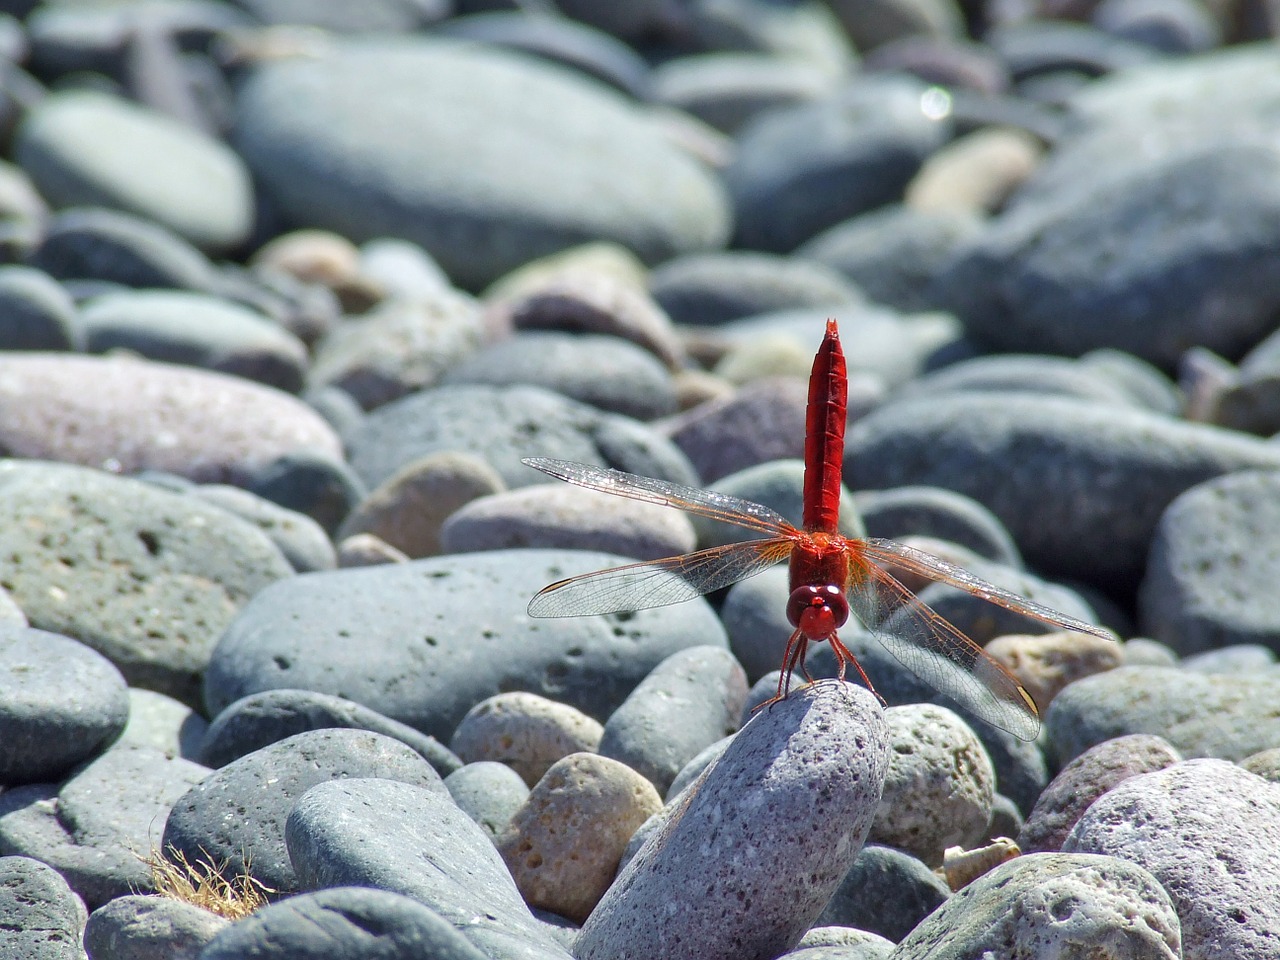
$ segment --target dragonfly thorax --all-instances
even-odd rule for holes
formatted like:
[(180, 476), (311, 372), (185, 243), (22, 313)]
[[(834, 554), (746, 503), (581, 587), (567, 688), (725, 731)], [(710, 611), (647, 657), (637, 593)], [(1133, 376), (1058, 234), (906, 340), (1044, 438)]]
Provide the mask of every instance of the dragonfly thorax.
[(793, 591), (788, 601), (787, 612), (788, 619), (806, 639), (815, 642), (825, 640), (847, 621), (849, 614), (848, 603), (842, 591), (833, 584), (821, 585), (803, 585)]

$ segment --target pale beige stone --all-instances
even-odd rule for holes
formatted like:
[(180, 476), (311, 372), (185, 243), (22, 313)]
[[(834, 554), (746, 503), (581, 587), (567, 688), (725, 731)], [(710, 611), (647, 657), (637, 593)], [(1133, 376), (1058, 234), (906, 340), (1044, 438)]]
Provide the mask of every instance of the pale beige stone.
[(603, 734), (602, 724), (572, 707), (531, 693), (518, 691), (496, 695), (480, 702), (467, 713), (452, 736), (451, 748), (464, 762), (495, 761), (510, 765), (531, 786), (537, 783), (554, 763), (571, 754), (596, 751)]

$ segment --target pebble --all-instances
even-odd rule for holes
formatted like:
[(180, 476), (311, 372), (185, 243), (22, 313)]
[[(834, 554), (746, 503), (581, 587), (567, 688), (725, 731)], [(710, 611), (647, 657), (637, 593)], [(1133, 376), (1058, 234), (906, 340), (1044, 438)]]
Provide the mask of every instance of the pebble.
[(129, 707), (127, 724), (116, 745), (129, 744), (156, 749), (170, 758), (179, 757), (197, 761), (200, 747), (210, 723), (189, 705), (160, 693), (142, 688), (132, 687), (128, 690)]
[(96, 206), (121, 209), (169, 228), (202, 250), (222, 253), (246, 241), (253, 225), (254, 197), (247, 166), (227, 145), (159, 112), (102, 92), (85, 89), (60, 91), (49, 96), (24, 117), (13, 146), (14, 156), (53, 207)]
[(1183, 956), (1178, 915), (1169, 894), (1149, 871), (1126, 859), (1085, 854), (1033, 854), (1012, 859), (975, 880), (930, 915), (900, 942), (893, 955), (896, 960), (951, 960), (1000, 953), (1013, 944), (1030, 957), (1086, 955), (1113, 960), (1141, 957), (1153, 960), (1176, 960)]
[(962, 39), (912, 35), (884, 43), (867, 52), (862, 61), (862, 69), (873, 72), (907, 72), (931, 84), (975, 92), (993, 98), (1008, 92), (1010, 80), (1007, 70), (990, 48), (978, 43)]
[(674, 654), (658, 665), (609, 716), (598, 745), (599, 754), (621, 762), (648, 779), (664, 795), (679, 772), (706, 747), (737, 731), (748, 688), (746, 674), (730, 652), (721, 647), (692, 647)]
[(386, 779), (350, 779), (325, 782), (304, 793), (290, 812), (286, 827), (288, 850), (303, 889), (312, 890), (348, 886), (373, 887), (410, 897), (430, 908), (454, 926), (485, 956), (497, 960), (568, 960), (569, 955), (547, 928), (531, 915), (498, 852), (482, 829), (455, 805), (446, 792)]
[(597, 752), (603, 732), (601, 724), (573, 707), (530, 693), (517, 691), (489, 697), (470, 709), (455, 730), (450, 746), (465, 763), (491, 761), (505, 764), (515, 771), (529, 787), (534, 787), (555, 763), (572, 754)]
[(441, 528), (441, 545), (444, 553), (528, 547), (605, 551), (644, 560), (658, 559), (691, 551), (696, 543), (693, 528), (688, 516), (670, 508), (562, 484), (540, 484), (471, 501), (450, 515)]
[(480, 455), (443, 451), (406, 463), (359, 502), (342, 523), (337, 536), (344, 540), (359, 534), (373, 534), (413, 559), (444, 553), (440, 540), (444, 523), (453, 513), (471, 502), (504, 491), (505, 485), (495, 470)]
[[(35, 627), (73, 636), (107, 657), (132, 684), (151, 688), (194, 704), (213, 643), (240, 605), (269, 583), (293, 575), (282, 554), (259, 529), (193, 497), (161, 490), (147, 483), (78, 467), (9, 460), (0, 463), (0, 527), (5, 531), (2, 549), (9, 558), (3, 583)], [(123, 712), (125, 696), (122, 689), (118, 698)]]
[(841, 23), (859, 50), (870, 50), (909, 36), (947, 37), (960, 35), (965, 27), (960, 5), (950, 0), (883, 0), (872, 6), (866, 6), (854, 0), (836, 0), (831, 4)]
[(126, 351), (150, 359), (199, 367), (231, 374), (294, 393), (301, 389), (308, 360), (306, 347), (298, 338), (255, 311), (203, 294), (180, 291), (121, 291), (93, 298), (77, 313), (76, 324), (88, 353)]
[(953, 711), (928, 703), (888, 708), (885, 714), (891, 746), (888, 771), (878, 813), (869, 833), (870, 842), (891, 846), (910, 854), (933, 866), (940, 865), (945, 849), (952, 846), (974, 847), (981, 841), (991, 816), (996, 776), (991, 760), (975, 733)]
[(1208, 51), (1223, 42), (1221, 26), (1209, 10), (1190, 0), (1105, 0), (1094, 10), (1092, 21), (1095, 26), (1114, 36), (1145, 45), (1170, 54)]
[(1280, 783), (1280, 746), (1260, 751), (1247, 757), (1240, 761), (1240, 766), (1244, 769), (1274, 783)]
[(998, 212), (1034, 171), (1045, 153), (1042, 141), (1028, 132), (1014, 128), (984, 128), (959, 138), (940, 150), (927, 160), (905, 190), (905, 204), (923, 211), (981, 215)]
[(1064, 687), (1078, 679), (1120, 667), (1124, 661), (1122, 649), (1118, 643), (1086, 634), (1069, 631), (1056, 631), (1045, 634), (998, 636), (985, 645), (985, 651), (1008, 669), (1019, 681), (1043, 711)]
[(255, 465), (243, 484), (249, 491), (286, 509), (311, 517), (328, 533), (332, 534), (368, 491), (347, 462), (334, 456), (322, 447), (300, 447), (295, 450), (284, 452), (267, 462)]
[(347, 729), (323, 729), (300, 733), (235, 760), (211, 774), (175, 800), (164, 826), (162, 850), (182, 853), (191, 864), (203, 859), (226, 867), (235, 874), (246, 873), (277, 894), (286, 895), (300, 889), (299, 876), (285, 847), (285, 821), (301, 796), (314, 785), (343, 778), (378, 777), (402, 782), (447, 796), (440, 777), (417, 751), (398, 741), (371, 731)]
[(1280, 468), (1280, 452), (1255, 439), (1134, 409), (1116, 408), (1058, 398), (1018, 395), (1016, 404), (1006, 396), (975, 393), (926, 398), (887, 404), (850, 426), (845, 451), (845, 482), (856, 489), (923, 484), (953, 489), (979, 500), (1002, 520), (1030, 566), (1048, 575), (1078, 579), (1112, 591), (1137, 586), (1146, 563), (1147, 550), (1164, 508), (1179, 494), (1199, 482), (1246, 468)]
[(25, 783), (51, 782), (68, 775), (75, 766), (94, 757), (124, 730), (130, 710), (125, 679), (110, 661), (86, 645), (68, 637), (8, 623), (0, 627), (0, 684), (6, 692), (0, 703), (0, 783), (7, 787)]
[(652, 78), (652, 97), (657, 102), (683, 111), (727, 134), (733, 134), (764, 111), (810, 102), (830, 92), (837, 78), (821, 66), (796, 59), (756, 53), (719, 51), (673, 58), (655, 68)]
[(493, 761), (478, 761), (463, 765), (444, 778), (444, 783), (456, 805), (483, 829), (487, 836), (496, 841), (506, 830), (516, 812), (522, 807), (529, 795), (529, 788), (519, 774), (507, 764)]
[(951, 541), (967, 548), (981, 556), (1007, 566), (1021, 567), (1021, 559), (1017, 547), (1008, 531), (994, 514), (975, 499), (943, 488), (920, 486), (901, 486), (890, 489), (858, 491), (853, 500), (868, 536), (898, 540), (913, 536), (925, 536)]
[(824, 230), (848, 218), (896, 200), (927, 157), (949, 139), (949, 123), (920, 109), (926, 86), (914, 78), (899, 76), (865, 76), (812, 103), (778, 108), (760, 116), (738, 134), (735, 157), (724, 176), (735, 208), (735, 244), (750, 249), (786, 254)]
[(307, 731), (340, 728), (370, 731), (399, 741), (414, 750), (443, 777), (459, 769), (463, 761), (436, 739), (354, 702), (308, 690), (279, 689), (252, 694), (229, 705), (214, 717), (199, 745), (197, 759), (206, 766), (218, 768), (285, 739)]
[(1280, 604), (1268, 586), (1280, 572), (1280, 538), (1271, 536), (1271, 531), (1280, 532), (1280, 508), (1275, 501), (1280, 487), (1280, 471), (1241, 471), (1196, 485), (1182, 493), (1164, 511), (1155, 532), (1139, 597), (1139, 627), (1142, 632), (1171, 646), (1178, 654), (1189, 655), (1235, 644), (1260, 643), (1280, 651)]
[(856, 928), (880, 935), (895, 943), (901, 940), (925, 918), (948, 899), (951, 892), (946, 884), (920, 859), (893, 847), (869, 843), (860, 853), (817, 920), (816, 925), (833, 925)]
[[(691, 9), (693, 35), (706, 47), (713, 49), (724, 48), (781, 55), (817, 65), (836, 76), (847, 74), (856, 62), (856, 54), (834, 15), (824, 6), (794, 6), (778, 7), (753, 0), (738, 0), (732, 3), (720, 3)], [(583, 0), (570, 0), (579, 6)]]
[(783, 311), (810, 308), (834, 309), (837, 305), (857, 303), (863, 300), (862, 292), (835, 268), (799, 257), (740, 251), (688, 255), (665, 263), (653, 269), (649, 281), (650, 293), (676, 323), (715, 327), (746, 317)]
[(17, 960), (83, 960), (82, 934), (87, 920), (87, 912), (83, 903), (55, 870), (36, 860), (20, 856), (0, 856), (0, 952)]
[[(652, 263), (688, 250), (719, 246), (728, 234), (729, 215), (723, 190), (704, 168), (662, 139), (643, 113), (591, 83), (519, 55), (441, 40), (398, 38), (393, 42), (336, 45), (312, 57), (260, 65), (239, 95), (234, 142), (268, 195), (287, 216), (335, 231), (357, 242), (388, 234), (419, 242), (460, 285), (477, 289), (525, 262), (590, 237), (617, 241)], [(577, 189), (585, 181), (609, 185), (588, 198)], [(433, 143), (437, 147), (424, 156), (420, 144)]]
[(72, 351), (81, 345), (82, 338), (77, 323), (75, 304), (64, 288), (46, 273), (27, 266), (7, 265), (0, 268), (0, 348), (6, 351), (27, 350)]
[(441, 381), (446, 384), (481, 383), (496, 386), (528, 384), (551, 390), (604, 411), (647, 421), (673, 413), (676, 408), (675, 388), (669, 371), (653, 354), (628, 341), (611, 336), (528, 331), (480, 349), (451, 367)]
[(496, 844), (526, 903), (564, 917), (576, 923), (584, 922), (611, 884), (627, 842), (643, 822), (663, 808), (661, 796), (643, 776), (619, 761), (589, 753), (574, 753), (554, 763), (539, 780)]
[(166, 957), (175, 960), (194, 960), (206, 944), (218, 933), (229, 926), (229, 921), (203, 908), (164, 896), (127, 895), (116, 898), (93, 911), (84, 930), (84, 945), (92, 960), (147, 960), (154, 957)]
[(1029, 393), (1044, 396), (1058, 396), (1116, 406), (1140, 406), (1122, 384), (1115, 383), (1102, 371), (1065, 358), (1028, 354), (986, 356), (965, 360), (931, 373), (905, 386), (899, 396), (906, 397), (954, 392), (999, 392), (1003, 394)]
[(336, 566), (335, 550), (324, 529), (309, 516), (277, 505), (266, 499), (241, 488), (223, 484), (206, 484), (193, 487), (189, 494), (223, 509), (259, 528), (270, 538), (296, 572), (300, 573), (331, 569)]
[(237, 377), (137, 359), (12, 353), (0, 357), (0, 442), (8, 456), (70, 462), (127, 473), (158, 469), (202, 482), (247, 482), (258, 469), (284, 455), (307, 449), (339, 459), (340, 441), (324, 420), (296, 398)]
[(204, 766), (150, 748), (125, 744), (112, 747), (61, 784), (45, 783), (13, 788), (0, 795), (0, 852), (30, 856), (54, 867), (91, 909), (128, 893), (154, 890), (146, 858), (158, 849), (160, 828), (174, 803), (209, 774)]
[(653, 429), (615, 415), (609, 415), (540, 388), (524, 386), (457, 385), (416, 393), (375, 410), (347, 439), (350, 463), (369, 487), (376, 488), (404, 466), (430, 454), (447, 452), (472, 454), (486, 461), (510, 488), (537, 483), (541, 475), (521, 463), (522, 457), (543, 456), (615, 467), (629, 472), (687, 483), (696, 483), (696, 473), (679, 450)]
[(343, 569), (409, 562), (411, 558), (406, 554), (372, 534), (360, 533), (342, 540), (337, 546), (338, 567)]
[(1075, 853), (1101, 853), (1123, 858), (1149, 870), (1168, 892), (1181, 922), (1184, 956), (1205, 959), (1262, 960), (1276, 955), (1280, 932), (1280, 878), (1274, 869), (1280, 852), (1280, 788), (1222, 759), (1189, 760), (1125, 780), (1094, 802), (1065, 839), (1063, 850)]
[(799, 948), (783, 955), (794, 960), (884, 960), (889, 957), (894, 946), (893, 942), (876, 934), (847, 927), (813, 927), (801, 940)]
[[(808, 688), (762, 712), (736, 736), (720, 760), (690, 789), (622, 871), (582, 928), (573, 950), (577, 960), (646, 956), (687, 956), (692, 951), (705, 960), (773, 957), (796, 945), (821, 912), (857, 856), (873, 819), (889, 759), (889, 734), (877, 704), (867, 692), (847, 684), (823, 684)], [(697, 897), (684, 897), (682, 891), (697, 891)]]
[(626, 558), (580, 551), (513, 550), (444, 557), (391, 565), (294, 577), (260, 593), (224, 632), (205, 675), (205, 702), (211, 713), (250, 693), (279, 688), (307, 689), (345, 697), (445, 741), (469, 710), (486, 698), (514, 687), (561, 701), (599, 720), (606, 718), (652, 668), (675, 651), (691, 646), (725, 643), (723, 629), (710, 606), (701, 600), (619, 616), (533, 620), (524, 613), (529, 599), (545, 585), (568, 575), (619, 565)]
[(321, 960), (410, 960), (427, 956), (463, 960), (484, 960), (484, 955), (438, 913), (408, 897), (385, 890), (351, 886), (331, 888), (294, 896), (283, 902), (268, 905), (243, 920), (220, 930), (199, 953), (200, 960), (233, 960), (253, 956), (283, 956)]
[(1147, 734), (1133, 734), (1117, 737), (1100, 743), (1076, 757), (1061, 770), (1040, 796), (1017, 837), (1018, 846), (1026, 853), (1061, 850), (1067, 836), (1076, 823), (1095, 800), (1128, 778), (1166, 768), (1180, 761), (1182, 757), (1174, 747), (1161, 737)]
[(1280, 691), (1280, 672), (1272, 670), (1253, 674), (1205, 674), (1172, 667), (1127, 666), (1079, 680), (1065, 688), (1052, 703), (1044, 718), (1050, 752), (1063, 764), (1096, 744), (1126, 734), (1145, 733), (1162, 737), (1186, 757), (1219, 757), (1236, 761), (1280, 741), (1280, 721), (1269, 706)]

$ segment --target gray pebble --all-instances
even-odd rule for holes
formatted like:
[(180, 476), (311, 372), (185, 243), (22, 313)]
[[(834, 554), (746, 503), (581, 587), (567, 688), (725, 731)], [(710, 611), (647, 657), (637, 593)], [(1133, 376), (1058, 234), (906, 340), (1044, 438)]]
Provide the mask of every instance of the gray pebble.
[(327, 532), (332, 534), (366, 493), (366, 488), (346, 460), (320, 445), (284, 451), (254, 467), (241, 485), (252, 492), (284, 508), (311, 517)]
[(1202, 759), (1173, 764), (1165, 769), (1129, 778), (1095, 801), (1065, 839), (1063, 850), (1076, 853), (1105, 853), (1138, 864), (1151, 872), (1167, 891), (1180, 918), (1185, 955), (1212, 960), (1262, 960), (1276, 956), (1280, 927), (1280, 874), (1274, 869), (1280, 855), (1280, 793), (1273, 784), (1223, 760)]
[(878, 934), (896, 943), (949, 898), (951, 892), (945, 883), (921, 860), (893, 847), (869, 844), (862, 850), (815, 923), (858, 928)]
[(7, 692), (0, 700), (0, 784), (9, 785), (59, 780), (77, 764), (91, 758), (125, 729), (129, 710), (127, 687), (118, 669), (104, 657), (76, 639), (9, 624), (0, 627), (0, 686)]
[(1183, 668), (1204, 673), (1249, 673), (1268, 670), (1277, 666), (1278, 660), (1276, 652), (1269, 647), (1258, 644), (1233, 644), (1228, 646), (1187, 657), (1180, 661)]
[(406, 563), (412, 558), (373, 534), (361, 533), (346, 538), (337, 545), (337, 553), (338, 567), (344, 569), (389, 564)]
[[(857, 855), (874, 813), (888, 762), (888, 735), (874, 697), (848, 684), (823, 684), (807, 689), (764, 711), (738, 734), (719, 762), (707, 771), (697, 788), (684, 791), (677, 807), (628, 864), (583, 927), (574, 948), (578, 960), (695, 953), (703, 959), (775, 956), (796, 944), (818, 915)], [(680, 910), (671, 911), (672, 898), (680, 899)], [(686, 898), (681, 891), (697, 890), (697, 897)]]
[(196, 960), (204, 946), (220, 931), (230, 925), (228, 921), (200, 907), (167, 897), (147, 895), (125, 895), (112, 900), (90, 914), (84, 933), (85, 948), (92, 960), (152, 960), (160, 956), (167, 960)]
[(986, 558), (1008, 566), (1020, 567), (1021, 559), (1016, 544), (998, 518), (977, 500), (950, 490), (935, 487), (906, 486), (885, 490), (858, 491), (854, 501), (868, 536), (890, 539), (902, 539), (908, 536), (926, 536), (955, 542)]
[(529, 788), (519, 774), (507, 764), (493, 761), (478, 761), (466, 764), (445, 777), (444, 783), (457, 806), (479, 825), (491, 839), (495, 839), (505, 831), (516, 811), (523, 805), (529, 794)]
[(623, 762), (646, 778), (664, 795), (686, 764), (707, 747), (737, 730), (747, 691), (747, 676), (730, 652), (721, 647), (693, 647), (672, 655), (658, 665), (608, 718), (598, 748), (602, 755)]
[(128, 723), (118, 742), (149, 747), (170, 756), (199, 761), (198, 753), (210, 723), (189, 705), (160, 693), (142, 688), (131, 687), (128, 691), (129, 705)]
[(163, 849), (181, 851), (190, 862), (211, 858), (216, 864), (225, 860), (234, 873), (245, 872), (280, 894), (298, 890), (298, 879), (285, 848), (285, 819), (300, 796), (317, 783), (352, 777), (374, 776), (401, 781), (447, 795), (437, 774), (417, 752), (391, 738), (363, 730), (325, 729), (298, 734), (238, 759), (216, 771), (176, 801), (164, 827)]
[(569, 705), (527, 692), (517, 691), (497, 694), (478, 703), (468, 711), (453, 734), (450, 747), (466, 762), (495, 761), (508, 765), (532, 788), (552, 765), (570, 754), (597, 751), (603, 731), (600, 723)]
[(222, 767), (242, 757), (292, 736), (312, 730), (341, 728), (365, 730), (398, 740), (418, 753), (443, 777), (459, 768), (463, 762), (436, 739), (352, 701), (308, 690), (279, 689), (253, 694), (231, 703), (213, 718), (199, 747), (198, 760), (211, 767)]
[[(686, 787), (693, 783), (705, 769), (721, 757), (733, 739), (731, 735), (722, 738), (706, 747), (689, 760), (672, 781), (666, 792), (666, 799), (669, 801), (674, 798)], [(750, 719), (750, 713), (744, 712), (745, 719), (742, 723)]]
[(262, 497), (238, 487), (208, 484), (195, 486), (190, 492), (193, 496), (226, 510), (262, 530), (280, 550), (295, 571), (302, 573), (336, 568), (336, 553), (332, 543), (322, 527), (309, 516), (277, 505)]
[(36, 860), (17, 856), (0, 856), (0, 953), (13, 960), (84, 960), (82, 938), (87, 918), (86, 908), (55, 870)]
[(348, 886), (373, 886), (413, 898), (439, 914), (491, 960), (568, 960), (569, 954), (528, 910), (502, 860), (483, 830), (456, 806), (445, 792), (383, 779), (353, 779), (320, 784), (303, 795), (289, 815), (285, 833), (290, 857), (304, 890)]
[(41, 350), (64, 351), (77, 349), (82, 341), (76, 322), (75, 305), (70, 296), (57, 281), (44, 272), (25, 266), (9, 265), (0, 268), (0, 346), (5, 350)]

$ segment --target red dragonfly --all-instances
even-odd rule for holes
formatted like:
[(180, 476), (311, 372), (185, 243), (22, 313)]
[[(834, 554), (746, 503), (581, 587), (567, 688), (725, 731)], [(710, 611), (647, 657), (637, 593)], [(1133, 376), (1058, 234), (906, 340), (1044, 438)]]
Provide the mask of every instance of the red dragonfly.
[(804, 662), (809, 643), (830, 642), (843, 680), (847, 664), (852, 664), (870, 690), (875, 690), (858, 661), (837, 636), (851, 611), (903, 666), (978, 717), (1025, 740), (1034, 740), (1041, 728), (1036, 704), (1024, 687), (994, 658), (915, 596), (888, 571), (895, 568), (956, 587), (992, 603), (1058, 627), (1114, 639), (1110, 632), (1002, 589), (945, 560), (889, 539), (845, 537), (838, 532), (847, 396), (846, 367), (835, 320), (828, 320), (824, 339), (813, 364), (807, 406), (802, 530), (766, 506), (717, 492), (569, 461), (530, 457), (522, 462), (554, 477), (594, 490), (671, 507), (759, 532), (763, 539), (732, 543), (664, 559), (636, 563), (561, 580), (544, 588), (530, 602), (527, 613), (536, 617), (579, 616), (622, 612), (683, 602), (754, 575), (788, 559), (791, 591), (786, 616), (795, 629), (785, 648), (776, 700), (786, 696), (797, 667), (811, 680)]

